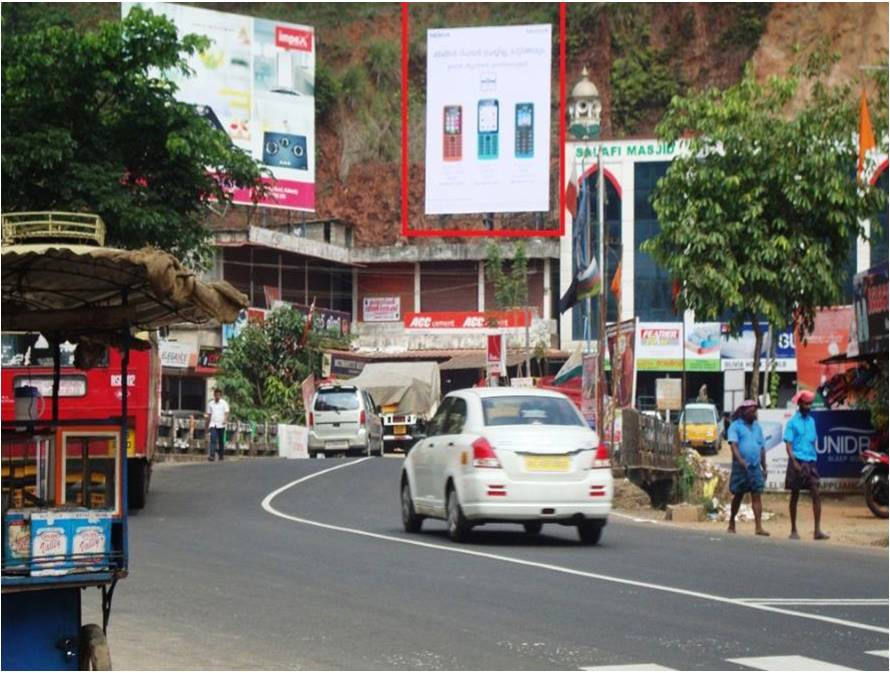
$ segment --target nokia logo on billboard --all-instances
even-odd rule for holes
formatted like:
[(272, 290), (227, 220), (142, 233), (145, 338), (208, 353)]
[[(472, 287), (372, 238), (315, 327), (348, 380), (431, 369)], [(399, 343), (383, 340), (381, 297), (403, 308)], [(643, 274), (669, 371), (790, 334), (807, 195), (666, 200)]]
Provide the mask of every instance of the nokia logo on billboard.
[(276, 26), (275, 39), (276, 46), (286, 49), (312, 52), (312, 41), (313, 33), (310, 31), (297, 29), (281, 26)]

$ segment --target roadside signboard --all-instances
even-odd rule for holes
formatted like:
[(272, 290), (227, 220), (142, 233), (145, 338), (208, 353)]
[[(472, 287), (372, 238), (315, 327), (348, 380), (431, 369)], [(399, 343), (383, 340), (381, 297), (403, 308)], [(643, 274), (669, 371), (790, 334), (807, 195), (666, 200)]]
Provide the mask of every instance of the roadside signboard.
[(389, 297), (365, 297), (363, 300), (363, 312), (362, 317), (364, 322), (397, 322), (401, 321), (400, 296), (391, 296)]
[(682, 379), (678, 378), (660, 378), (656, 380), (656, 408), (661, 411), (666, 410), (676, 411), (682, 409)]
[[(816, 423), (817, 437), (817, 469), (820, 475), (823, 490), (837, 492), (856, 491), (861, 468), (860, 452), (868, 448), (870, 439), (874, 433), (869, 412), (862, 410), (812, 410), (812, 415)], [(788, 460), (787, 451), (783, 438), (785, 426), (797, 410), (796, 409), (758, 410), (758, 421), (764, 434), (768, 470), (766, 485), (767, 490), (783, 491)]]

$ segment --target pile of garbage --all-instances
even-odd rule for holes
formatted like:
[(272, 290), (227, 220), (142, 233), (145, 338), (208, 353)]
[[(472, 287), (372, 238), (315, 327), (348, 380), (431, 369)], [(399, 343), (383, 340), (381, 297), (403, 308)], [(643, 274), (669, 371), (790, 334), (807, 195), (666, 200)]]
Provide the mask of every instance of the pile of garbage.
[(727, 469), (714, 465), (692, 448), (686, 448), (683, 456), (686, 467), (685, 473), (691, 482), (687, 484), (689, 491), (686, 498), (691, 502), (711, 502), (710, 511), (717, 511), (723, 503), (727, 503), (731, 498), (729, 491), (730, 473)]
[[(746, 503), (742, 503), (736, 518), (737, 522), (753, 522), (755, 517), (751, 506)], [(715, 519), (721, 521), (729, 521), (730, 515), (730, 503), (725, 503), (720, 506)], [(764, 510), (762, 513), (762, 521), (767, 521), (774, 517), (774, 513)]]

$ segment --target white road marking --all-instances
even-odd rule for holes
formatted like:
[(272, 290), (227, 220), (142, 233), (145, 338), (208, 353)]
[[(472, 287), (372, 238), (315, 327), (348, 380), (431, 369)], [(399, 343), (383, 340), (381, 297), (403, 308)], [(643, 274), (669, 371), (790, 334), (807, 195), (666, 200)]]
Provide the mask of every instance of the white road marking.
[(828, 671), (855, 670), (819, 660), (801, 656), (776, 656), (772, 657), (754, 657), (731, 659), (727, 661), (757, 670), (772, 671), (807, 671), (824, 670)]
[(840, 626), (885, 634), (890, 633), (887, 628), (820, 615), (800, 612), (778, 607), (745, 602), (739, 599), (674, 587), (584, 571), (562, 566), (531, 561), (459, 547), (449, 546), (329, 524), (290, 515), (275, 509), (271, 504), (272, 500), (285, 491), (309, 480), (331, 472), (358, 464), (370, 459), (366, 457), (316, 472), (289, 483), (268, 494), (261, 503), (262, 508), (269, 513), (283, 519), (323, 529), (347, 533), (373, 539), (486, 559), (612, 583), (663, 592), (703, 600), (824, 622)]
[(593, 666), (580, 668), (580, 670), (587, 671), (672, 671), (677, 669), (669, 668), (655, 664), (648, 663), (646, 664), (634, 664), (626, 665), (604, 666)]
[(766, 605), (786, 605), (809, 606), (856, 606), (860, 607), (877, 606), (885, 606), (890, 605), (888, 599), (827, 598), (823, 599), (808, 598), (745, 598), (737, 600), (747, 603)]
[(869, 651), (865, 653), (871, 655), (878, 657), (890, 658), (890, 651), (882, 651), (876, 650), (874, 651)]

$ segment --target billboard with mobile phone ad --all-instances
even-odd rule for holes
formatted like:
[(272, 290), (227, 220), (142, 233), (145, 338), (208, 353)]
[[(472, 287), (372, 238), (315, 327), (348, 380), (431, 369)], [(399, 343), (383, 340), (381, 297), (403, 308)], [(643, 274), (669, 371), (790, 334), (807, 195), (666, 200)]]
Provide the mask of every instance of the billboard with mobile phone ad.
[(426, 215), (521, 212), (546, 212), (550, 210), (551, 68), (552, 38), (550, 24), (515, 26), (431, 29), (427, 31), (427, 98), (426, 102), (425, 211)]
[[(315, 211), (315, 35), (313, 27), (249, 17), (168, 3), (121, 3), (123, 16), (136, 4), (165, 16), (175, 24), (180, 35), (191, 34), (204, 35), (212, 41), (209, 48), (187, 59), (193, 74), (187, 78), (175, 70), (165, 74), (178, 85), (177, 98), (192, 105), (208, 123), (228, 134), (232, 144), (247, 152), (271, 173), (268, 195), (259, 203), (266, 207), (305, 211)], [(252, 194), (247, 190), (235, 190), (234, 203), (252, 205)]]

